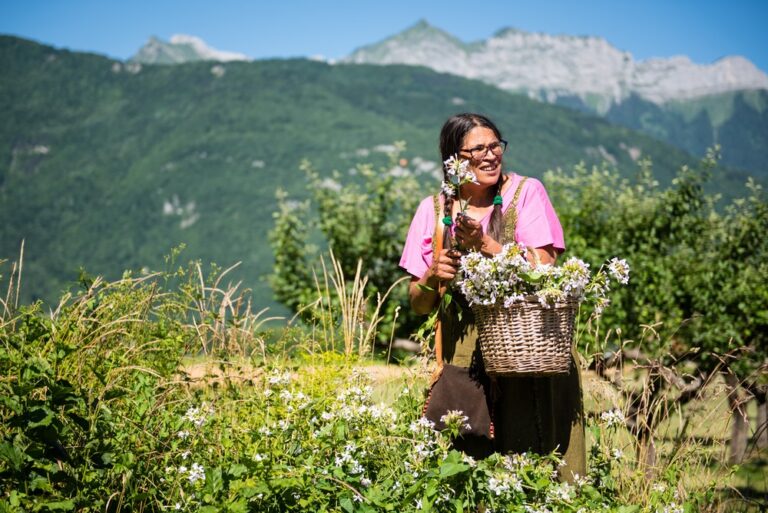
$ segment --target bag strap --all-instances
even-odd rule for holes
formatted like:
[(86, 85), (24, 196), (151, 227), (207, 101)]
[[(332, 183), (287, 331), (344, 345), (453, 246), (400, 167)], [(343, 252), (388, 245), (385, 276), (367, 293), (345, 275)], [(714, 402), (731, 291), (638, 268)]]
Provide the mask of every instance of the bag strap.
[[(440, 251), (443, 245), (443, 230), (440, 216), (441, 206), (440, 195), (434, 195), (433, 200), (435, 216), (435, 227), (433, 239), (433, 262), (437, 260)], [(439, 313), (438, 313), (434, 328), (435, 338), (434, 346), (437, 368), (430, 381), (433, 383), (437, 380), (444, 364), (443, 360), (442, 341), (442, 328)], [(439, 310), (445, 289), (445, 285), (440, 281), (438, 284), (438, 303), (437, 307)]]
[(503, 241), (498, 241), (503, 244), (510, 242), (515, 240), (515, 235), (517, 220), (517, 205), (524, 185), (528, 178), (529, 177), (523, 177), (516, 189), (512, 202), (505, 213), (504, 218), (504, 226)]

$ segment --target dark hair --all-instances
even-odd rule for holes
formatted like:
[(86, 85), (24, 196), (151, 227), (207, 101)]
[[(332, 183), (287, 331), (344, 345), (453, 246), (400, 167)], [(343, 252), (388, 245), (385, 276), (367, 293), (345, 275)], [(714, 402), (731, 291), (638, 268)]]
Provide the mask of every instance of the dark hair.
[[(462, 147), (466, 136), (471, 130), (477, 127), (483, 127), (492, 130), (500, 141), (502, 136), (499, 130), (493, 122), (485, 116), (474, 113), (462, 113), (450, 117), (444, 124), (440, 133), (440, 151), (443, 162), (452, 156), (457, 155)], [(503, 218), (500, 205), (494, 205), (489, 225), (489, 235), (499, 242), (503, 231)], [(451, 248), (451, 233), (450, 226), (444, 226), (443, 248)], [(453, 198), (445, 198), (444, 207), (444, 216), (452, 216)], [(494, 196), (500, 195), (504, 176), (500, 173)], [(445, 169), (443, 171), (445, 179)]]

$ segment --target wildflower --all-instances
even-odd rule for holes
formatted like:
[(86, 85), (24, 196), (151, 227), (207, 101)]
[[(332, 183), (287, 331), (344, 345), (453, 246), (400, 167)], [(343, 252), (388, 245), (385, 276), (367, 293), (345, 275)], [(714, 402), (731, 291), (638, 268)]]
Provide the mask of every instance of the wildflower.
[(190, 422), (198, 427), (202, 426), (206, 422), (206, 417), (205, 412), (198, 407), (192, 407), (187, 410), (182, 419)]
[(177, 436), (183, 440), (187, 439), (190, 435), (190, 432), (186, 430), (182, 430), (177, 433)]
[(656, 511), (658, 513), (684, 513), (684, 509), (683, 507), (676, 504), (676, 503), (673, 502), (668, 505), (666, 505), (663, 509), (659, 510), (658, 507)]
[(609, 261), (608, 266), (608, 271), (611, 277), (617, 281), (622, 284), (627, 284), (629, 280), (629, 276), (630, 270), (628, 263), (623, 259), (619, 259), (614, 257)]
[(469, 160), (458, 159), (457, 156), (452, 156), (443, 162), (444, 166), (446, 179), (442, 184), (442, 190), (446, 197), (453, 198), (457, 196), (461, 185), (469, 183), (478, 183), (476, 175), (469, 168)]
[(275, 386), (280, 386), (289, 384), (291, 380), (291, 375), (287, 372), (281, 372), (275, 369), (268, 378), (268, 384)]
[(469, 418), (463, 414), (463, 411), (457, 410), (449, 410), (446, 414), (442, 416), (440, 420), (445, 424), (447, 428), (456, 427), (460, 429), (469, 429), (471, 428), (468, 422)]
[(188, 479), (190, 484), (194, 484), (198, 481), (204, 481), (206, 476), (205, 477), (204, 467), (197, 463), (193, 463), (191, 468), (189, 472)]
[(182, 459), (184, 459), (184, 460), (188, 458), (190, 454), (190, 451), (184, 451), (181, 455)]
[(462, 458), (465, 463), (471, 467), (474, 468), (477, 464), (476, 460), (472, 457), (468, 455), (462, 453)]
[(625, 424), (625, 417), (622, 411), (618, 409), (615, 409), (610, 411), (604, 412), (601, 415), (601, 420), (606, 422), (607, 427), (619, 426)]
[(261, 462), (265, 460), (266, 458), (265, 456), (259, 453), (256, 453), (253, 458), (253, 460), (257, 462)]
[(616, 448), (612, 451), (612, 455), (613, 459), (618, 461), (619, 460), (623, 457), (623, 451), (620, 449)]
[(181, 507), (181, 503), (177, 502), (178, 503), (175, 503), (174, 509), (177, 510), (181, 510), (182, 506)]
[(560, 484), (549, 489), (547, 496), (547, 502), (556, 500), (564, 502), (568, 502), (572, 499), (574, 491), (572, 486), (567, 483), (560, 483)]
[(665, 483), (656, 483), (652, 485), (652, 491), (662, 493), (666, 491), (667, 487)]
[(372, 482), (369, 478), (365, 477), (362, 477), (360, 481), (361, 485), (365, 487), (369, 487), (372, 483)]
[(415, 505), (416, 509), (421, 510), (422, 508), (422, 501), (421, 499), (417, 499), (415, 503)]

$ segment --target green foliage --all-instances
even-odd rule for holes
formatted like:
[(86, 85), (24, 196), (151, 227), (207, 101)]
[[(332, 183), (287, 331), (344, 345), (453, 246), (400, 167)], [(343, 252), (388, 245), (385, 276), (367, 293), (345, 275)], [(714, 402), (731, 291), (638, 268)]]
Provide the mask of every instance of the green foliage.
[[(204, 277), (194, 262), (189, 268), (109, 282), (85, 279), (88, 288), (64, 300), (55, 311), (45, 315), (37, 304), (17, 309), (3, 301), (0, 331), (0, 511), (76, 510), (81, 511), (195, 510), (210, 511), (448, 512), (477, 510), (480, 505), (494, 511), (656, 511), (699, 511), (708, 505), (708, 494), (680, 486), (685, 467), (674, 466), (650, 483), (634, 463), (615, 456), (621, 447), (617, 426), (589, 424), (595, 440), (588, 473), (569, 486), (555, 479), (559, 462), (555, 456), (495, 455), (478, 462), (452, 449), (454, 426), (439, 434), (422, 418), (424, 378), (405, 370), (388, 403), (379, 403), (364, 363), (355, 356), (304, 350), (301, 357), (286, 360), (282, 354), (251, 352), (251, 361), (234, 373), (195, 379), (182, 368), (181, 355), (199, 348), (222, 348), (217, 356), (232, 356), (230, 339), (240, 340), (244, 326), (224, 321), (218, 312), (231, 303), (231, 294), (210, 295), (226, 270)], [(250, 348), (258, 349), (258, 333), (252, 331)], [(176, 252), (167, 262), (173, 268)]]
[(300, 202), (309, 196), (299, 162), (308, 157), (328, 176), (331, 169), (352, 169), (363, 153), (377, 167), (388, 160), (379, 147), (397, 139), (408, 142), (408, 161), (438, 162), (437, 133), (442, 122), (459, 109), (490, 113), (511, 143), (504, 162), (521, 173), (540, 177), (544, 170), (584, 160), (595, 164), (610, 154), (619, 166), (629, 168), (635, 150), (652, 157), (663, 172), (690, 161), (686, 155), (649, 138), (584, 115), (504, 92), (487, 85), (418, 67), (398, 66), (334, 65), (297, 59), (220, 64), (225, 75), (212, 74), (212, 63), (132, 67), (104, 57), (58, 50), (13, 37), (0, 36), (0, 220), (0, 259), (16, 256), (21, 240), (26, 240), (27, 254), (22, 297), (27, 302), (39, 298), (52, 302), (74, 282), (79, 266), (116, 280), (123, 268), (160, 267), (167, 248), (186, 242), (188, 257), (207, 262), (243, 262), (230, 276), (254, 291), (255, 304), (276, 307), (264, 276), (271, 272), (273, 261), (266, 237), (272, 226), (276, 190), (281, 188)]
[[(719, 360), (712, 355), (724, 355), (739, 347), (750, 354), (737, 362), (743, 377), (750, 375), (761, 365), (767, 355), (764, 334), (767, 330), (765, 313), (768, 309), (768, 288), (759, 277), (766, 273), (766, 239), (761, 236), (768, 228), (765, 197), (760, 186), (750, 180), (747, 198), (733, 200), (722, 212), (714, 208), (719, 196), (705, 193), (704, 186), (714, 165), (715, 154), (710, 154), (698, 171), (683, 166), (669, 189), (662, 189), (653, 177), (649, 161), (643, 161), (637, 180), (623, 179), (610, 170), (578, 166), (571, 175), (560, 172), (547, 174), (549, 192), (568, 236), (569, 250), (596, 265), (605, 258), (618, 254), (629, 262), (633, 272), (629, 286), (614, 293), (614, 305), (605, 311), (603, 327), (621, 330), (623, 335), (638, 344), (643, 341), (642, 351), (652, 355), (663, 355), (673, 340), (673, 358), (691, 358), (702, 365), (702, 370), (715, 368)], [(643, 340), (644, 326), (652, 326), (659, 336)], [(598, 345), (590, 350), (602, 349), (599, 341), (591, 340)]]
[(754, 90), (723, 93), (694, 99), (672, 101), (660, 106), (635, 95), (612, 107), (606, 114), (606, 118), (613, 123), (640, 131), (684, 150), (695, 156), (705, 157), (708, 148), (718, 144), (724, 146), (723, 162), (730, 167), (746, 171), (755, 176), (765, 177), (768, 172), (768, 147), (765, 140), (766, 129), (768, 125), (768, 93), (764, 90)]
[[(270, 236), (276, 263), (271, 279), (276, 298), (295, 311), (307, 306), (323, 295), (317, 280), (323, 281), (317, 247), (308, 241), (317, 240), (331, 251), (347, 279), (354, 277), (360, 261), (364, 262), (368, 281), (366, 292), (369, 296), (384, 295), (394, 283), (405, 275), (398, 264), (412, 214), (425, 194), (416, 179), (417, 171), (401, 167), (400, 156), (405, 148), (399, 142), (390, 153), (389, 165), (375, 169), (371, 164), (361, 164), (356, 167), (355, 174), (344, 184), (340, 173), (334, 172), (330, 178), (324, 178), (306, 162), (301, 166), (307, 177), (307, 187), (311, 196), (311, 204), (288, 200), (284, 192), (278, 192), (279, 211), (275, 215), (275, 227)], [(403, 336), (410, 334), (419, 322), (409, 310), (407, 283), (402, 283), (394, 289), (384, 309), (385, 324), (389, 325), (394, 321), (396, 308), (402, 309), (399, 333)], [(306, 315), (312, 315), (317, 310), (309, 310)]]

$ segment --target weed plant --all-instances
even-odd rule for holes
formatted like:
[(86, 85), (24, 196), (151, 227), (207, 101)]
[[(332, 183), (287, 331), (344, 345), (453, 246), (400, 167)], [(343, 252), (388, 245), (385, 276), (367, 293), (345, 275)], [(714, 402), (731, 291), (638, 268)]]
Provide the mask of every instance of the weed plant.
[[(186, 268), (134, 277), (128, 273), (118, 282), (84, 279), (82, 291), (66, 296), (53, 311), (45, 312), (42, 303), (19, 306), (11, 289), (3, 302), (0, 327), (0, 511), (171, 511), (464, 512), (672, 512), (718, 511), (712, 490), (685, 484), (685, 453), (649, 478), (632, 456), (633, 441), (619, 411), (589, 417), (588, 428), (592, 436), (588, 474), (570, 485), (557, 480), (559, 461), (555, 455), (496, 455), (476, 461), (451, 448), (461, 421), (460, 417), (437, 433), (421, 415), (426, 377), (423, 367), (402, 368), (400, 382), (387, 388), (388, 402), (377, 402), (376, 382), (369, 377), (369, 327), (379, 319), (378, 307), (356, 293), (360, 284), (345, 284), (321, 277), (317, 283), (333, 283), (333, 287), (318, 287), (320, 311), (303, 328), (287, 322), (279, 350), (269, 344), (263, 317), (250, 313), (245, 294), (222, 285), (226, 270), (207, 278), (197, 263)], [(190, 355), (223, 362), (221, 378), (194, 377), (185, 371), (184, 358)], [(12, 267), (8, 282), (18, 286), (18, 270)], [(337, 307), (347, 298), (355, 302), (355, 309)], [(352, 312), (356, 319), (345, 326), (343, 316)], [(333, 300), (321, 295), (335, 291), (341, 294)], [(343, 343), (328, 345), (330, 333)]]

